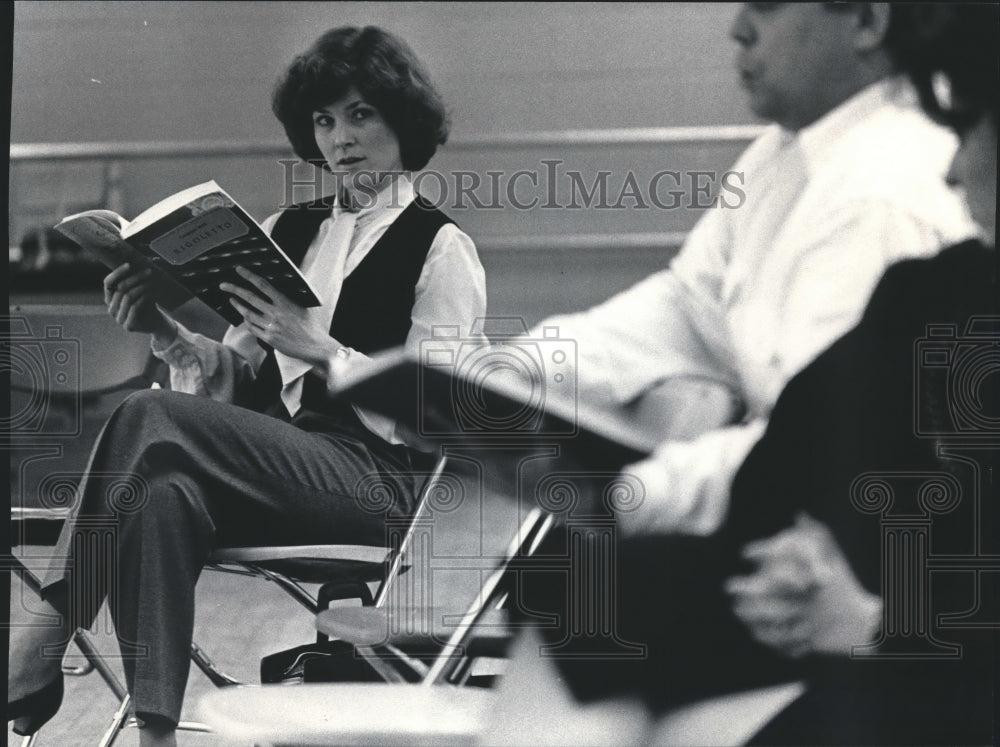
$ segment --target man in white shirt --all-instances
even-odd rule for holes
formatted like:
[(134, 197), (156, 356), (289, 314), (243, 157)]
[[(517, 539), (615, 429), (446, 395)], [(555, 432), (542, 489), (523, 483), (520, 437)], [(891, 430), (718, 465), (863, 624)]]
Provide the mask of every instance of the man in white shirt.
[(952, 135), (925, 118), (908, 83), (894, 74), (893, 45), (905, 44), (905, 12), (882, 3), (748, 3), (740, 9), (730, 32), (739, 45), (737, 66), (753, 112), (775, 123), (741, 157), (733, 169), (745, 174), (746, 203), (737, 210), (714, 209), (704, 215), (668, 268), (587, 312), (547, 319), (538, 328), (558, 326), (561, 338), (575, 340), (578, 349), (577, 382), (579, 401), (613, 408), (643, 400), (654, 409), (658, 390), (682, 389), (685, 381), (714, 382), (735, 391), (747, 407), (742, 421), (708, 430), (695, 438), (666, 439), (651, 458), (626, 469), (643, 482), (645, 497), (638, 509), (619, 515), (625, 533), (711, 534), (725, 518), (733, 475), (763, 431), (773, 403), (786, 382), (857, 321), (885, 267), (905, 257), (930, 255), (971, 235), (974, 229), (960, 200), (944, 186), (943, 178), (957, 144)]

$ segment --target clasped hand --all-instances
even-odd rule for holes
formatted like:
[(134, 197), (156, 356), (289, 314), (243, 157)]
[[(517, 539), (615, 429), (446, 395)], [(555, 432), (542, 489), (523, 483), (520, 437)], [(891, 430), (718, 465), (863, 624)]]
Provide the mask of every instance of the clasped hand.
[(242, 316), (252, 334), (281, 353), (320, 366), (326, 365), (330, 356), (339, 346), (329, 333), (328, 325), (324, 325), (316, 315), (287, 298), (264, 278), (243, 267), (237, 267), (237, 273), (251, 285), (252, 289), (228, 283), (220, 283), (220, 289), (235, 296), (229, 301)]
[(750, 543), (743, 549), (743, 557), (757, 564), (757, 569), (749, 575), (729, 578), (725, 584), (725, 591), (731, 596), (734, 612), (747, 626), (755, 639), (794, 658), (813, 653), (840, 655), (849, 655), (853, 646), (869, 643), (877, 630), (882, 608), (881, 598), (870, 593), (860, 584), (833, 536), (825, 525), (803, 513), (798, 516), (794, 526), (770, 538)]

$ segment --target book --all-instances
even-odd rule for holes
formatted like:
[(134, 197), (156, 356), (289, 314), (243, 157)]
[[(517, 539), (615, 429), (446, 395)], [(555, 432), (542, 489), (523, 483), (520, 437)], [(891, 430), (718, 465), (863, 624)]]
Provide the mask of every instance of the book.
[[(451, 454), (450, 469), (462, 472), (479, 465), (483, 488), (490, 496), (537, 506), (556, 517), (600, 516), (608, 509), (633, 511), (646, 499), (647, 491), (640, 478), (622, 469), (647, 459), (664, 440), (693, 438), (711, 428), (731, 423), (740, 413), (740, 401), (725, 384), (696, 377), (673, 377), (628, 404), (599, 403), (578, 395), (573, 376), (571, 341), (556, 341), (556, 346), (538, 346), (529, 338), (510, 338), (489, 346), (471, 344), (451, 349), (432, 340), (416, 354), (401, 348), (383, 353), (341, 375), (332, 394), (361, 408), (396, 420), (396, 435), (409, 445), (422, 451)], [(521, 359), (518, 371), (507, 365), (516, 354)]]
[(239, 325), (244, 319), (229, 302), (232, 296), (218, 288), (223, 281), (248, 288), (248, 282), (236, 273), (236, 268), (242, 266), (265, 278), (280, 292), (303, 307), (320, 306), (319, 298), (296, 266), (252, 217), (213, 180), (184, 190), (157, 203), (130, 221), (110, 210), (92, 210), (66, 217), (55, 228), (111, 269), (128, 262), (134, 266), (153, 269), (153, 291), (156, 302), (166, 310), (171, 310), (193, 297), (197, 297), (231, 324)]
[[(554, 368), (551, 356), (521, 357), (526, 362), (517, 375), (503, 365), (511, 349), (530, 350), (532, 341), (515, 339), (480, 349), (461, 362), (425, 345), (422, 359), (401, 348), (376, 355), (364, 366), (345, 372), (332, 394), (372, 411), (399, 421), (424, 448), (457, 444), (505, 447), (559, 444), (563, 452), (595, 469), (615, 470), (646, 458), (667, 439), (690, 439), (712, 428), (737, 421), (742, 408), (739, 398), (724, 384), (694, 377), (674, 377), (628, 405), (595, 403), (579, 396), (574, 386), (565, 386), (565, 378), (572, 375), (570, 368)], [(479, 356), (470, 366), (467, 360)]]

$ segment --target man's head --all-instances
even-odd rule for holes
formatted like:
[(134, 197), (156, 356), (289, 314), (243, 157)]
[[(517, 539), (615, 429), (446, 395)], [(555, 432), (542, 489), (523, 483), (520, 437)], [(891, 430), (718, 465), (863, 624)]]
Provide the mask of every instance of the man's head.
[(737, 63), (743, 86), (749, 94), (751, 110), (794, 131), (810, 124), (868, 85), (891, 74), (895, 66), (886, 38), (891, 36), (894, 11), (885, 3), (745, 3), (733, 23), (730, 34), (740, 45)]

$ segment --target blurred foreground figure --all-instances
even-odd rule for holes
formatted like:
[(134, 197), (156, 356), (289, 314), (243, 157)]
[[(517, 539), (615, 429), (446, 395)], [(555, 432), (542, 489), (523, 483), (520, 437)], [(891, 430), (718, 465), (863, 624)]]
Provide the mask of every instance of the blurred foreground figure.
[[(753, 111), (774, 124), (739, 158), (732, 171), (744, 174), (745, 202), (733, 209), (720, 205), (706, 212), (668, 268), (585, 313), (548, 319), (538, 327), (555, 326), (578, 346), (577, 386), (581, 402), (616, 407), (644, 400), (645, 406), (692, 381), (731, 390), (745, 406), (743, 418), (718, 424), (709, 413), (698, 436), (668, 434), (654, 456), (628, 470), (644, 483), (644, 503), (618, 520), (629, 533), (668, 532), (705, 535), (717, 529), (726, 514), (733, 475), (763, 432), (776, 398), (788, 380), (858, 321), (875, 285), (887, 266), (903, 258), (932, 255), (974, 233), (965, 208), (942, 180), (957, 146), (955, 136), (923, 114), (912, 86), (898, 68), (912, 41), (913, 7), (875, 3), (748, 3), (739, 10), (729, 33), (738, 45), (737, 70)], [(669, 397), (663, 408), (677, 407)]]
[[(711, 696), (780, 682), (806, 680), (807, 692), (752, 740), (767, 744), (977, 744), (994, 742), (996, 630), (1000, 622), (996, 601), (998, 430), (1000, 400), (995, 352), (998, 310), (995, 244), (996, 162), (1000, 55), (997, 5), (940, 5), (911, 6), (905, 40), (897, 36), (897, 64), (913, 78), (927, 114), (951, 127), (962, 141), (946, 179), (964, 191), (983, 238), (960, 243), (931, 258), (899, 262), (885, 273), (857, 325), (790, 381), (777, 401), (766, 430), (734, 478), (728, 510), (719, 512), (720, 529), (709, 537), (648, 534), (618, 544), (614, 604), (608, 614), (618, 640), (646, 644), (646, 659), (629, 661), (602, 656), (608, 644), (566, 613), (566, 577), (539, 572), (525, 579), (524, 610), (561, 614), (561, 625), (545, 634), (567, 683), (583, 702), (621, 694), (641, 697), (655, 714)], [(743, 15), (789, 13), (793, 8), (755, 7)], [(846, 14), (863, 11), (811, 6), (814, 12)]]

